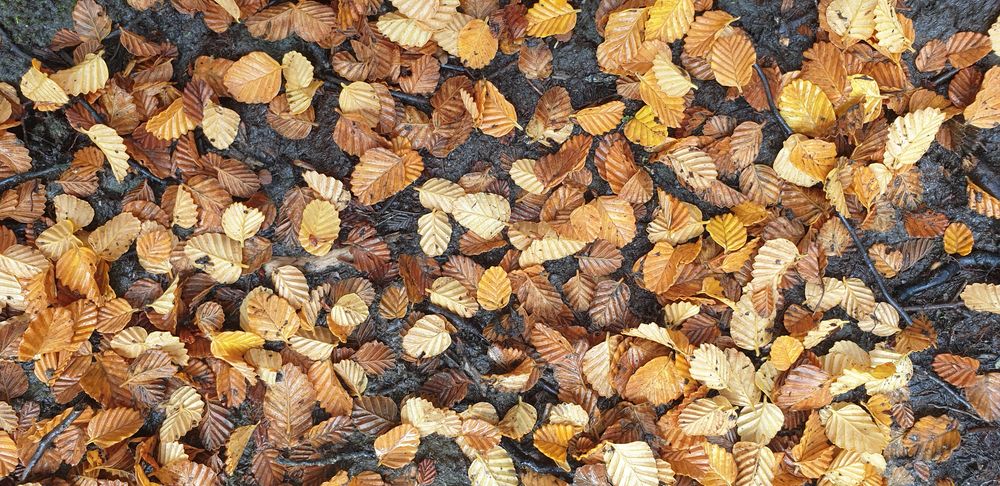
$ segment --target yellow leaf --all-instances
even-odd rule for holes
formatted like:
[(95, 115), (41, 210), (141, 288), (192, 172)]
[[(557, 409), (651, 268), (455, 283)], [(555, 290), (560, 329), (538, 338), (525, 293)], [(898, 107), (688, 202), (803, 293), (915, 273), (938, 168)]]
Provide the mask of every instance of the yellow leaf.
[(141, 228), (139, 219), (128, 212), (122, 212), (100, 227), (94, 230), (88, 237), (88, 242), (97, 255), (102, 259), (109, 262), (113, 262), (119, 259), (128, 249), (139, 233)]
[(441, 256), (447, 250), (452, 234), (452, 228), (447, 215), (442, 211), (434, 209), (429, 213), (422, 216), (418, 219), (417, 230), (420, 237), (420, 246), (425, 254), (432, 257)]
[(301, 308), (309, 299), (309, 289), (308, 282), (304, 274), (296, 267), (290, 265), (286, 265), (274, 269), (271, 275), (274, 285), (278, 295), (284, 298), (295, 308)]
[(149, 119), (146, 125), (146, 130), (160, 140), (175, 140), (196, 127), (198, 124), (185, 113), (183, 103), (183, 98), (178, 98), (164, 109)]
[(895, 119), (889, 128), (888, 140), (884, 151), (883, 162), (890, 170), (900, 170), (919, 161), (929, 148), (946, 117), (944, 112), (937, 108), (927, 107)]
[(335, 206), (326, 200), (315, 199), (307, 204), (303, 211), (297, 240), (308, 253), (318, 256), (324, 256), (330, 251), (340, 233), (340, 221), (339, 214)]
[(250, 238), (256, 234), (265, 220), (265, 216), (259, 209), (249, 207), (239, 202), (235, 202), (225, 209), (222, 216), (222, 226), (225, 233), (228, 237), (236, 241), (242, 246), (246, 240)]
[(202, 122), (202, 129), (206, 137), (212, 145), (214, 147), (221, 150), (228, 148), (234, 141), (239, 130), (240, 118), (239, 114), (232, 110), (208, 101), (205, 105)]
[(952, 223), (947, 227), (943, 236), (944, 250), (950, 254), (956, 254), (961, 256), (965, 256), (972, 252), (974, 241), (971, 230), (964, 223)]
[(113, 174), (118, 182), (122, 182), (127, 172), (129, 156), (126, 151), (126, 147), (122, 138), (114, 129), (106, 125), (100, 124), (96, 124), (88, 129), (80, 129), (79, 131), (88, 136), (93, 143), (100, 149), (107, 159), (112, 169)]
[(458, 198), (454, 201), (453, 210), (453, 215), (458, 223), (465, 227), (483, 239), (491, 239), (505, 229), (511, 214), (511, 209), (508, 200), (498, 195), (489, 193), (473, 193)]
[(625, 108), (624, 102), (615, 100), (600, 105), (584, 108), (576, 112), (573, 117), (583, 130), (592, 135), (601, 135), (610, 131), (617, 127), (621, 121)]
[(819, 86), (808, 80), (796, 79), (787, 84), (782, 90), (778, 102), (780, 114), (794, 131), (813, 137), (822, 136), (835, 123), (836, 116), (832, 104), (827, 96)]
[(226, 284), (233, 283), (240, 278), (242, 270), (242, 250), (239, 243), (223, 234), (215, 233), (206, 233), (190, 238), (184, 248), (184, 253), (195, 267), (203, 270), (210, 275), (218, 282)]
[(468, 318), (472, 317), (479, 309), (478, 304), (468, 291), (458, 280), (450, 277), (438, 277), (434, 282), (430, 290), (430, 298), (432, 303), (440, 305), (453, 312), (463, 317)]
[(240, 426), (233, 430), (226, 443), (225, 469), (226, 473), (231, 475), (236, 469), (245, 450), (256, 429), (257, 424)]
[(448, 180), (439, 178), (432, 178), (426, 181), (418, 189), (419, 198), (421, 205), (428, 209), (437, 209), (450, 214), (453, 210), (454, 202), (459, 198), (466, 195), (466, 193), (462, 186)]
[(962, 301), (970, 310), (994, 313), (1000, 314), (1000, 285), (984, 283), (975, 283), (966, 285), (961, 294)]
[(88, 53), (83, 61), (72, 67), (59, 71), (52, 75), (51, 79), (62, 87), (65, 93), (71, 96), (93, 93), (103, 88), (109, 77), (108, 67), (100, 53)]
[(858, 42), (868, 40), (875, 32), (875, 20), (874, 11), (877, 0), (832, 0), (827, 7), (825, 15), (832, 32), (840, 36), (846, 47)]
[(608, 478), (613, 486), (655, 486), (659, 484), (656, 460), (648, 444), (640, 441), (623, 444), (608, 444), (604, 450), (604, 461), (606, 465)]
[(888, 429), (884, 430), (877, 426), (870, 414), (858, 405), (850, 403), (837, 402), (820, 410), (820, 417), (825, 429), (827, 436), (833, 444), (841, 448), (862, 453), (881, 454), (889, 440)]
[(404, 350), (407, 354), (416, 358), (433, 357), (442, 353), (450, 346), (452, 341), (447, 322), (442, 316), (432, 314), (423, 317), (415, 322), (403, 337), (402, 344)]
[(496, 54), (498, 47), (498, 40), (494, 37), (488, 24), (480, 19), (473, 19), (460, 30), (458, 36), (458, 56), (467, 66), (473, 69), (480, 69), (488, 65)]
[(168, 442), (178, 440), (197, 425), (200, 421), (204, 410), (204, 402), (196, 390), (189, 386), (182, 386), (173, 393), (163, 406), (165, 414), (165, 418), (160, 427), (160, 440)]
[(485, 453), (476, 454), (468, 468), (468, 475), (472, 486), (518, 486), (519, 483), (514, 464), (506, 450), (498, 445)]
[(647, 148), (647, 150), (652, 149), (661, 145), (667, 141), (667, 127), (655, 120), (655, 115), (651, 107), (647, 105), (642, 107), (628, 123), (624, 126), (624, 134), (631, 141)]
[(659, 39), (665, 42), (670, 43), (683, 37), (687, 32), (694, 19), (695, 9), (693, 0), (658, 0), (649, 8), (648, 17), (645, 25), (646, 39)]
[(351, 178), (351, 188), (361, 204), (372, 205), (385, 200), (401, 191), (419, 178), (424, 168), (423, 158), (416, 151), (408, 149), (402, 149), (398, 154), (384, 148), (376, 147), (368, 150), (361, 156), (360, 161), (354, 168)]
[(95, 213), (93, 207), (86, 201), (68, 194), (61, 194), (53, 197), (53, 204), (55, 209), (56, 221), (71, 220), (77, 228), (82, 228), (89, 225), (93, 220)]
[(223, 82), (233, 98), (240, 102), (247, 103), (268, 103), (277, 95), (281, 84), (281, 65), (275, 60), (264, 52), (256, 51), (245, 55), (230, 66), (226, 71), (223, 78)]
[(22, 77), (20, 83), (20, 89), (22, 94), (27, 98), (36, 103), (41, 103), (55, 105), (55, 107), (61, 106), (69, 101), (69, 97), (60, 85), (54, 81), (46, 74), (39, 69), (41, 65), (37, 60), (32, 60), (32, 66)]
[(496, 87), (493, 83), (487, 80), (479, 80), (475, 86), (475, 100), (478, 116), (474, 114), (475, 125), (485, 134), (498, 138), (505, 136), (516, 128), (522, 128), (517, 122), (517, 114), (514, 107)]
[(407, 424), (402, 424), (393, 428), (376, 438), (374, 442), (375, 453), (380, 466), (397, 469), (402, 467), (411, 462), (415, 456), (420, 442), (420, 434), (414, 426)]
[(772, 344), (770, 352), (770, 359), (772, 364), (780, 371), (786, 371), (794, 364), (804, 349), (802, 342), (790, 336), (779, 336)]
[(417, 49), (420, 48), (429, 41), (432, 34), (432, 28), (419, 20), (409, 18), (397, 12), (391, 12), (380, 16), (376, 24), (377, 29), (390, 40), (404, 47)]
[(913, 39), (907, 37), (904, 28), (897, 15), (894, 0), (876, 0), (876, 4), (874, 10), (875, 33), (878, 43), (877, 45), (892, 54), (900, 54), (911, 49)]
[[(653, 61), (652, 71), (654, 74), (657, 84), (664, 94), (673, 97), (683, 97), (692, 89), (698, 89), (690, 79), (690, 75), (672, 62), (670, 50), (658, 52)], [(725, 56), (720, 54), (720, 60)]]
[(512, 291), (511, 282), (506, 271), (501, 266), (494, 266), (487, 269), (483, 274), (479, 281), (476, 296), (478, 302), (484, 309), (492, 311), (500, 310), (508, 304)]
[(577, 11), (565, 0), (541, 0), (527, 10), (525, 17), (527, 21), (527, 35), (538, 37), (561, 35), (570, 32), (575, 26), (577, 18)]
[(727, 213), (711, 218), (706, 226), (706, 229), (713, 240), (722, 247), (727, 252), (737, 251), (746, 244), (747, 236), (746, 230), (739, 218), (731, 213)]

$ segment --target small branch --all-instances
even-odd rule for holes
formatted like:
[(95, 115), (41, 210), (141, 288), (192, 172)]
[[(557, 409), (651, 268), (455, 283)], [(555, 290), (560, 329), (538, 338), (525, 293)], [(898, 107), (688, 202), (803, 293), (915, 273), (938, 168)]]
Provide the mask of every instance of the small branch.
[[(924, 374), (930, 379), (935, 382), (958, 402), (964, 406), (968, 410), (975, 412), (975, 409), (967, 399), (952, 388), (952, 386), (931, 372), (924, 370)], [(977, 416), (978, 419), (983, 420)]]
[(762, 84), (764, 93), (772, 114), (781, 127), (787, 137), (793, 134), (793, 131), (781, 115), (772, 95), (769, 82), (761, 67), (757, 63), (753, 63), (753, 67)]
[(954, 302), (952, 303), (934, 304), (911, 306), (903, 307), (908, 312), (923, 312), (935, 310), (942, 310), (962, 308), (966, 305), (962, 302)]
[[(394, 98), (414, 104), (426, 108), (430, 108), (430, 101), (425, 98), (412, 95), (395, 90), (389, 90), (391, 94)], [(337, 86), (350, 84), (351, 81), (332, 74), (322, 73), (316, 73), (315, 77), (325, 82), (337, 85)]]
[(45, 452), (54, 440), (63, 432), (68, 428), (70, 424), (80, 416), (86, 408), (76, 408), (56, 426), (56, 427), (41, 438), (35, 451), (31, 458), (25, 465), (25, 467), (20, 476), (20, 481), (24, 482), (30, 474), (32, 470), (42, 458)]
[(293, 467), (301, 467), (305, 466), (312, 467), (337, 465), (343, 462), (356, 463), (374, 458), (374, 453), (370, 451), (349, 451), (347, 452), (341, 452), (322, 458), (311, 460), (295, 460), (279, 456), (274, 460), (278, 464)]
[(465, 67), (451, 64), (447, 63), (443, 63), (439, 65), (443, 69), (468, 74), (469, 70)]
[(0, 180), (0, 191), (2, 191), (21, 184), (22, 183), (35, 178), (43, 178), (54, 174), (58, 174), (69, 168), (71, 164), (65, 163), (63, 164), (56, 164), (45, 168), (13, 175)]
[(936, 88), (943, 84), (947, 82), (956, 75), (959, 71), (959, 69), (954, 67), (944, 71), (938, 75), (930, 79), (931, 85)]
[(913, 321), (907, 312), (895, 299), (889, 291), (881, 274), (875, 267), (869, 256), (866, 248), (860, 238), (857, 232), (846, 217), (838, 212), (837, 216), (844, 225), (851, 237), (869, 271), (876, 282), (886, 302), (890, 304), (900, 315), (904, 321), (909, 325), (913, 325)]
[(29, 54), (22, 48), (14, 42), (4, 26), (0, 24), (0, 41), (2, 41), (2, 45), (8, 49), (12, 53), (24, 59), (29, 62), (33, 59), (33, 56)]
[(483, 76), (487, 79), (491, 79), (499, 75), (515, 65), (518, 58), (519, 57), (515, 56), (508, 61), (503, 65), (497, 68), (490, 73)]

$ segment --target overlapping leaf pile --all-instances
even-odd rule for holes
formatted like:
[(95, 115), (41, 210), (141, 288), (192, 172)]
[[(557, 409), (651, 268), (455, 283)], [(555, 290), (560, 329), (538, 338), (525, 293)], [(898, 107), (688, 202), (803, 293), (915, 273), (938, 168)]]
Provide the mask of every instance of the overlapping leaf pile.
[[(971, 228), (922, 206), (919, 162), (934, 142), (954, 149), (968, 126), (991, 129), (1000, 122), (1000, 68), (981, 72), (975, 64), (1000, 44), (1000, 28), (928, 42), (915, 57), (920, 71), (958, 70), (945, 95), (913, 85), (903, 55), (913, 50), (913, 24), (888, 0), (824, 0), (819, 3), (819, 32), (799, 71), (781, 73), (758, 56), (739, 19), (703, 0), (601, 1), (596, 12), (598, 66), (617, 77), (619, 98), (574, 109), (568, 90), (555, 84), (541, 95), (533, 114), (518, 113), (497, 86), (477, 70), (511, 54), (526, 79), (549, 78), (553, 44), (572, 35), (580, 12), (565, 0), (540, 0), (530, 6), (486, 0), (313, 1), (173, 0), (173, 9), (197, 15), (214, 32), (245, 27), (254, 36), (274, 42), (295, 34), (330, 60), (289, 50), (279, 60), (260, 50), (232, 60), (205, 56), (180, 67), (177, 47), (116, 26), (95, 0), (78, 0), (72, 30), (61, 30), (51, 44), (68, 66), (32, 62), (19, 86), (0, 89), (1, 127), (15, 130), (29, 111), (61, 111), (89, 142), (51, 184), (31, 178), (0, 195), (0, 215), (13, 223), (0, 230), (0, 290), (6, 318), (1, 328), (0, 472), (48, 476), (64, 464), (79, 484), (215, 484), (220, 476), (264, 484), (434, 484), (436, 456), (420, 444), (431, 434), (453, 439), (468, 460), (472, 485), (558, 484), (652, 486), (690, 480), (710, 485), (883, 485), (887, 444), (923, 461), (943, 461), (960, 442), (954, 418), (913, 416), (906, 403), (915, 354), (935, 345), (935, 328), (927, 318), (909, 320), (865, 283), (872, 276), (828, 274), (827, 257), (869, 255), (883, 278), (895, 278), (941, 244), (948, 254), (969, 255), (975, 245)], [(225, 154), (241, 137), (240, 104), (267, 104), (266, 122), (290, 140), (329, 134), (351, 163), (350, 177), (339, 180), (296, 160), (298, 183), (284, 194), (269, 194), (270, 173)], [(425, 157), (445, 158), (474, 132), (546, 148), (543, 157), (487, 161), (455, 181), (427, 175)], [(773, 161), (758, 158), (764, 133), (780, 125), (717, 115), (695, 104), (694, 91), (715, 82), (762, 113), (771, 99), (791, 132)], [(983, 420), (1000, 420), (1000, 380), (972, 359), (942, 353), (932, 369), (964, 392)], [(380, 235), (365, 211), (406, 191), (416, 191), (423, 208), (410, 234)], [(912, 241), (855, 249), (840, 214), (869, 232), (889, 231), (900, 217)], [(12, 131), (1, 132), (0, 157), (5, 178), (32, 170), (30, 153)], [(968, 308), (1000, 313), (1000, 286), (977, 282), (961, 293)], [(369, 382), (406, 368), (423, 380), (405, 393), (370, 393)], [(325, 92), (339, 99), (335, 126), (317, 126), (313, 99)], [(1000, 217), (1000, 202), (970, 181), (969, 206), (987, 216)], [(115, 182), (128, 187), (115, 216), (101, 221), (95, 209)], [(639, 294), (656, 297), (663, 319), (641, 323), (631, 300)], [(356, 446), (374, 453), (373, 471), (328, 458)], [(65, 410), (45, 408), (30, 399), (29, 382), (38, 382)], [(120, 44), (131, 56), (123, 70), (109, 73), (106, 49)], [(127, 288), (113, 288), (111, 276), (129, 264), (139, 275)], [(556, 468), (515, 465), (539, 453)], [(551, 274), (556, 261), (572, 263), (573, 275)], [(469, 361), (476, 349), (489, 359), (488, 371)], [(676, 176), (676, 187), (655, 177), (660, 167)], [(326, 278), (334, 268), (350, 268), (350, 278)], [(128, 0), (138, 10), (158, 2)], [(41, 439), (56, 430), (55, 446)]]

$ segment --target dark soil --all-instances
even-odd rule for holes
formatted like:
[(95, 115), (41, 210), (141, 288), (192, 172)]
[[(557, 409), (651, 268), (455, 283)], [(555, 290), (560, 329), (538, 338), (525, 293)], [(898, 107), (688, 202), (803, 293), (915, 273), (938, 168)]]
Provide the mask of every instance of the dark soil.
[[(1000, 428), (981, 420), (927, 375), (934, 354), (948, 352), (980, 359), (983, 372), (1000, 369), (1000, 316), (952, 309), (928, 312), (938, 332), (937, 347), (911, 356), (917, 370), (911, 383), (911, 403), (915, 416), (950, 414), (962, 423), (963, 445), (944, 463), (930, 465), (930, 485), (937, 479), (950, 478), (960, 485), (994, 484), (1000, 476)], [(264, 120), (265, 105), (230, 104), (243, 118), (243, 128), (228, 154), (271, 172), (274, 182), (265, 189), (277, 204), (286, 190), (296, 183), (300, 170), (290, 163), (297, 158), (343, 180), (349, 175), (353, 162), (331, 141), (330, 134), (336, 117), (337, 91), (329, 87), (315, 98), (317, 126), (305, 140), (291, 141), (276, 134)], [(323, 52), (293, 36), (279, 43), (252, 38), (241, 24), (220, 35), (208, 30), (200, 20), (179, 13), (166, 2), (145, 12), (134, 11), (124, 0), (99, 0), (115, 23), (154, 40), (166, 40), (179, 47), (180, 57), (174, 65), (176, 81), (184, 82), (189, 75), (185, 70), (200, 54), (233, 59), (251, 51), (264, 50), (279, 59), (284, 52), (297, 49), (319, 66), (329, 66)], [(551, 79), (530, 82), (512, 65), (491, 79), (515, 106), (524, 126), (530, 117), (540, 93), (557, 84), (567, 88), (577, 109), (615, 94), (615, 77), (599, 71), (593, 52), (602, 39), (593, 28), (597, 0), (573, 0), (582, 13), (570, 42), (553, 44), (554, 67)], [(803, 53), (814, 41), (817, 13), (813, 0), (796, 0), (792, 9), (781, 13), (779, 0), (719, 0), (716, 6), (740, 17), (739, 24), (752, 37), (759, 58), (776, 62), (783, 72), (800, 68)], [(966, 223), (975, 233), (977, 249), (1000, 252), (1000, 223), (978, 215), (967, 209), (961, 156), (935, 145), (921, 163), (924, 206)], [(930, 39), (945, 39), (957, 31), (985, 32), (1000, 12), (1000, 0), (910, 0), (905, 14), (914, 20), (917, 50)], [(0, 0), (0, 22), (17, 44), (40, 57), (57, 29), (71, 27), (70, 14), (75, 1)], [(539, 156), (545, 149), (520, 138), (507, 142), (477, 133), (445, 159), (425, 158), (425, 176), (455, 180), (481, 162), (498, 167), (503, 154), (516, 158)], [(416, 229), (418, 203), (415, 191), (409, 189), (361, 216), (371, 221), (398, 253), (418, 251)], [(768, 122), (758, 162), (771, 161), (781, 146), (782, 133), (769, 114), (755, 111), (741, 99), (727, 100), (725, 91), (715, 83), (702, 83), (695, 104), (742, 121)], [(25, 124), (36, 168), (68, 161), (69, 153), (58, 149), (76, 136), (60, 112), (33, 115)], [(468, 484), (466, 460), (451, 440), (426, 440), (417, 456), (435, 458), (438, 470), (437, 484)], [(426, 376), (402, 364), (370, 383), (370, 392), (398, 399), (419, 389)], [(988, 267), (966, 272), (903, 305), (951, 302), (966, 281), (1000, 281), (1000, 272)], [(475, 336), (487, 321), (466, 323), (457, 337), (465, 344), (464, 356), (479, 373), (491, 373), (482, 339)], [(131, 188), (104, 177), (101, 191), (90, 199), (102, 221), (119, 211), (120, 194)], [(893, 290), (921, 280), (948, 256), (939, 251), (888, 283)], [(829, 276), (856, 275), (874, 284), (854, 251), (830, 261)], [(0, 79), (16, 86), (28, 63), (0, 45)], [(502, 412), (517, 398), (473, 383), (465, 402), (490, 401)], [(980, 162), (1000, 167), (1000, 129), (980, 134)], [(887, 475), (897, 484), (922, 483), (910, 458), (891, 459)], [(657, 185), (689, 201), (697, 200), (681, 188), (665, 165), (649, 166)], [(655, 319), (660, 312), (651, 296), (633, 292), (632, 309), (642, 319)], [(558, 287), (573, 275), (576, 265), (567, 259), (546, 265)], [(900, 223), (893, 232), (863, 234), (868, 245), (880, 240), (891, 245), (908, 239)], [(33, 386), (28, 396), (42, 402), (45, 417), (59, 409), (43, 386)], [(471, 77), (488, 77), (516, 59), (499, 54), (492, 64)], [(398, 327), (379, 325), (378, 336), (388, 344), (399, 346)], [(649, 249), (641, 242), (626, 247), (625, 269)], [(117, 286), (125, 289), (134, 277), (133, 268), (116, 268)], [(127, 53), (113, 49), (107, 56), (112, 72), (121, 68)], [(845, 329), (838, 338), (855, 339), (870, 347), (869, 338)], [(374, 467), (374, 458), (351, 464), (351, 473)], [(535, 404), (555, 401), (551, 394), (533, 389)], [(493, 252), (479, 263), (494, 263), (502, 256)], [(703, 205), (708, 216), (718, 211)], [(996, 62), (992, 55), (981, 63)], [(276, 255), (288, 251), (275, 247)], [(348, 276), (352, 270), (337, 269)], [(916, 77), (915, 85), (927, 80)]]

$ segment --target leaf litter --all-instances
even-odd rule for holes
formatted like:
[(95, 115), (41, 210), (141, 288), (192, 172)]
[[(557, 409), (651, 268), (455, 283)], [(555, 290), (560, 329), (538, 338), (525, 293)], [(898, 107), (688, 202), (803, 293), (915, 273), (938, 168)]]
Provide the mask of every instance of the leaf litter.
[[(595, 14), (597, 64), (616, 80), (616, 98), (573, 107), (573, 94), (557, 85), (546, 88), (532, 113), (521, 113), (490, 77), (499, 55), (530, 79), (550, 78), (553, 46), (579, 33), (582, 11), (565, 0), (540, 0), (530, 6), (484, 0), (361, 2), (175, 1), (170, 6), (217, 33), (241, 26), (268, 42), (295, 36), (314, 46), (277, 57), (259, 50), (231, 59), (202, 56), (179, 67), (176, 46), (122, 29), (95, 0), (78, 0), (71, 28), (56, 32), (48, 61), (33, 60), (17, 86), (0, 85), (4, 173), (0, 233), (6, 400), (0, 406), (0, 473), (40, 479), (58, 471), (82, 483), (211, 484), (235, 473), (260, 484), (434, 484), (438, 459), (420, 445), (443, 437), (465, 455), (471, 484), (803, 484), (858, 485), (899, 481), (886, 459), (914, 457), (913, 474), (929, 480), (929, 464), (946, 460), (962, 441), (957, 419), (946, 414), (916, 417), (908, 402), (915, 357), (934, 348), (935, 324), (901, 307), (884, 283), (937, 250), (974, 261), (983, 235), (921, 203), (921, 160), (934, 144), (965, 155), (975, 134), (1000, 125), (999, 70), (988, 63), (1000, 42), (997, 33), (959, 32), (916, 48), (913, 22), (889, 0), (819, 2), (817, 37), (799, 71), (781, 72), (756, 51), (739, 18), (704, 1), (602, 2)], [(307, 161), (293, 161), (296, 186), (276, 197), (266, 191), (273, 177), (234, 146), (248, 129), (236, 107), (266, 104), (266, 127), (293, 141), (323, 132), (350, 158), (351, 170), (329, 175)], [(939, 352), (930, 367), (938, 381), (984, 423), (1000, 420), (1000, 375), (971, 357)], [(31, 141), (17, 134), (31, 112), (58, 112), (84, 139), (51, 183), (32, 170)], [(425, 161), (447, 157), (477, 133), (511, 144), (538, 144), (533, 159), (495, 153), (497, 164), (480, 164), (454, 180), (427, 176)], [(366, 214), (384, 211), (400, 193), (419, 194), (419, 216), (406, 234), (384, 233)], [(752, 120), (717, 114), (695, 104), (694, 91), (713, 84), (761, 113)], [(986, 281), (968, 283), (957, 297), (970, 312), (1000, 313), (1000, 286)], [(969, 210), (996, 219), (1000, 206), (989, 178), (969, 168)], [(129, 184), (117, 216), (97, 218), (94, 206), (106, 175)], [(423, 382), (405, 396), (370, 389), (386, 372), (413, 369)], [(890, 231), (899, 221), (916, 243), (865, 247), (858, 236)], [(117, 293), (109, 276), (134, 254), (143, 276)], [(40, 382), (63, 408), (45, 413), (26, 396), (29, 381)], [(759, 160), (764, 131), (782, 127), (786, 138), (773, 160)], [(861, 258), (872, 274), (828, 273), (828, 258)], [(335, 92), (339, 105), (329, 127), (317, 120), (316, 97)], [(905, 59), (911, 55), (919, 72), (940, 73), (942, 82), (919, 88)], [(373, 470), (350, 468), (352, 447), (374, 452)], [(641, 298), (663, 309), (653, 323), (635, 313)], [(470, 338), (486, 352), (488, 370), (470, 364)], [(572, 279), (553, 280), (555, 263), (576, 262)], [(472, 387), (516, 398), (516, 402), (469, 397)], [(108, 68), (109, 47), (127, 52), (128, 64)], [(394, 250), (399, 236), (419, 242), (412, 253)], [(155, 7), (153, 0), (130, 0), (137, 11)], [(672, 172), (677, 187), (661, 183), (660, 171)], [(192, 74), (178, 83), (175, 69)]]

